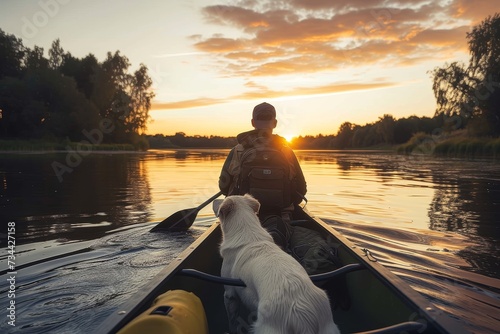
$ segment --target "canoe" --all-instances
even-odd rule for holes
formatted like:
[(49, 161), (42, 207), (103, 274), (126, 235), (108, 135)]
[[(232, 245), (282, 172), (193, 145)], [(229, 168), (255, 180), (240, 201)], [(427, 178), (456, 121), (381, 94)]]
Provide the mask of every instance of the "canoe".
[[(298, 208), (294, 215), (301, 227), (317, 231), (335, 247), (337, 256), (341, 266), (336, 271), (311, 276), (317, 286), (325, 290), (331, 298), (334, 320), (342, 333), (467, 333), (456, 319), (444, 313), (412, 288), (408, 284), (381, 265), (369, 250), (360, 248), (349, 241), (331, 226), (302, 208)], [(218, 249), (221, 239), (221, 230), (217, 221), (201, 236), (129, 300), (110, 315), (99, 328), (98, 333), (115, 333), (137, 320), (138, 316), (161, 319), (155, 310), (172, 309), (167, 305), (155, 308), (154, 300), (170, 291), (186, 291), (190, 293), (187, 298), (195, 298), (201, 302), (203, 319), (208, 327), (208, 333), (219, 334), (228, 332), (227, 317), (223, 300), (224, 284), (241, 284), (236, 280), (225, 280), (219, 277), (222, 261)], [(140, 321), (132, 333), (139, 332), (142, 326)], [(169, 329), (164, 333), (184, 333)], [(190, 319), (190, 315), (184, 312), (184, 320)], [(173, 320), (171, 316), (164, 318), (166, 322)], [(339, 296), (342, 300), (339, 307), (338, 300)], [(253, 319), (246, 319), (250, 324)]]

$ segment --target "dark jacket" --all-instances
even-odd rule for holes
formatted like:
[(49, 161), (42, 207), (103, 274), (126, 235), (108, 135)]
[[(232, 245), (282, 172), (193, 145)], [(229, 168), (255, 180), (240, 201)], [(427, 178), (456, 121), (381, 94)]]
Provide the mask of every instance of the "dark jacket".
[(241, 155), (246, 148), (257, 147), (260, 145), (271, 146), (281, 149), (289, 160), (291, 169), (290, 173), (295, 184), (295, 190), (300, 194), (292, 194), (293, 203), (298, 204), (302, 201), (302, 197), (307, 193), (306, 182), (303, 173), (296, 157), (292, 150), (287, 144), (286, 140), (282, 136), (268, 134), (268, 132), (260, 130), (254, 130), (242, 133), (237, 136), (238, 144), (230, 152), (222, 168), (219, 180), (219, 187), (223, 194), (227, 196), (232, 194), (236, 184), (236, 179), (239, 173)]

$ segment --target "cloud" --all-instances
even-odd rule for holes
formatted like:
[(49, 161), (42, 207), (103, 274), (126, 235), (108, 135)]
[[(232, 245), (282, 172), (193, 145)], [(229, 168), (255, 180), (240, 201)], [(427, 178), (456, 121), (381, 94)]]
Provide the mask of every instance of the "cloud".
[(185, 52), (181, 53), (173, 53), (154, 55), (151, 57), (156, 58), (164, 58), (181, 57), (197, 55), (201, 55), (204, 53), (202, 52)]
[(237, 39), (218, 37), (212, 37), (200, 42), (195, 43), (195, 47), (200, 50), (208, 52), (216, 53), (225, 52), (231, 52), (234, 50), (238, 50), (244, 47), (245, 43), (243, 40)]
[(268, 27), (270, 23), (267, 16), (249, 9), (235, 6), (219, 5), (209, 6), (204, 8), (203, 11), (208, 22), (224, 25), (230, 25), (239, 27), (249, 32), (260, 27)]
[(450, 15), (456, 18), (460, 18), (465, 19), (470, 21), (472, 25), (477, 25), (487, 17), (496, 13), (500, 12), (500, 1), (498, 0), (481, 1), (473, 0), (454, 0), (450, 5)]
[[(358, 67), (394, 68), (400, 66), (411, 66), (434, 60), (445, 61), (458, 52), (467, 53), (466, 33), (487, 16), (497, 11), (499, 0), (489, 1), (460, 0), (434, 1), (416, 0), (249, 0), (230, 0), (230, 5), (207, 6), (201, 9), (206, 21), (222, 29), (211, 35), (201, 33), (190, 37), (196, 50), (214, 58), (221, 76), (246, 79), (245, 93), (220, 99), (201, 98), (169, 103), (156, 103), (152, 108), (166, 110), (198, 107), (241, 99), (281, 98), (290, 96), (327, 94), (389, 87), (397, 85), (389, 79), (362, 83), (345, 82), (304, 87), (294, 87), (281, 90), (271, 89), (261, 84), (260, 78), (286, 76), (285, 78), (326, 73)], [(225, 35), (220, 31), (228, 31)]]
[(152, 105), (151, 110), (169, 110), (186, 109), (211, 105), (223, 103), (228, 101), (225, 99), (221, 99), (207, 98), (201, 97), (201, 98), (186, 100), (171, 102), (166, 103), (158, 102), (154, 102)]
[(395, 83), (387, 82), (359, 83), (349, 83), (336, 83), (311, 87), (310, 86), (304, 87), (298, 87), (285, 91), (281, 91), (260, 89), (244, 93), (233, 97), (233, 99), (258, 99), (265, 98), (269, 99), (274, 98), (281, 98), (289, 96), (300, 96), (323, 95), (357, 91), (377, 89), (390, 87), (396, 85)]
[(334, 1), (328, 0), (291, 0), (292, 4), (299, 8), (310, 9), (329, 9), (344, 10), (352, 8), (364, 8), (376, 5), (378, 6), (384, 2), (383, 0), (338, 0)]
[(466, 33), (470, 24), (475, 22), (489, 10), (493, 9), (498, 0), (478, 5), (472, 0), (433, 1), (413, 0), (293, 0), (289, 1), (273, 0), (263, 1), (254, 0), (232, 5), (205, 6), (202, 11), (208, 22), (238, 30), (241, 34), (230, 36), (198, 36), (198, 40), (194, 45), (198, 50), (213, 54), (225, 62), (220, 71), (229, 76), (271, 76), (329, 71), (350, 66), (385, 65), (390, 66), (407, 65), (447, 57), (454, 52), (466, 52)]
[(152, 110), (173, 110), (186, 109), (224, 103), (234, 100), (259, 99), (270, 99), (294, 96), (300, 96), (323, 95), (377, 89), (397, 86), (394, 82), (389, 82), (382, 80), (369, 83), (358, 83), (352, 82), (334, 83), (325, 85), (301, 87), (297, 87), (287, 90), (273, 90), (249, 80), (245, 85), (251, 90), (240, 94), (221, 99), (202, 98), (166, 103), (153, 103)]
[(452, 47), (457, 50), (462, 49), (465, 51), (466, 43), (465, 39), (463, 38), (470, 29), (470, 26), (463, 26), (452, 29), (427, 29), (419, 32), (409, 39), (408, 42), (412, 44), (419, 45), (425, 45), (434, 48)]

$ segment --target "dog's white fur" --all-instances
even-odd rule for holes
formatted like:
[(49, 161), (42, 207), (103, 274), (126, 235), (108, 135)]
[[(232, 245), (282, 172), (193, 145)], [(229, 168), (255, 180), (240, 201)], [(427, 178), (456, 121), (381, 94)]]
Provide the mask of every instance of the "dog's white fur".
[(242, 279), (246, 287), (226, 286), (224, 297), (230, 325), (230, 330), (235, 333), (238, 326), (249, 319), (239, 319), (238, 311), (243, 303), (246, 307), (257, 319), (253, 324), (253, 333), (261, 334), (335, 334), (340, 332), (333, 321), (328, 295), (312, 283), (305, 270), (295, 259), (280, 249), (266, 230), (262, 227), (256, 214), (260, 206), (259, 202), (249, 195), (227, 197), (221, 205), (218, 212), (223, 235), (223, 240), (220, 246), (220, 252), (223, 258), (223, 263), (221, 272), (222, 276)]

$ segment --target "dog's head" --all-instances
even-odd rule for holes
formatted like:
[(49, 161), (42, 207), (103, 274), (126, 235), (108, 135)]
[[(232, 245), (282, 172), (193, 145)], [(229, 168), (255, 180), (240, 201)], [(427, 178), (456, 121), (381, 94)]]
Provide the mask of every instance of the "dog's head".
[(259, 220), (256, 214), (259, 212), (260, 204), (257, 200), (250, 195), (248, 194), (243, 196), (235, 195), (226, 197), (219, 208), (218, 216), (222, 229), (223, 235), (232, 234), (232, 231), (238, 231), (244, 228), (248, 228), (252, 225), (260, 225)]
[(228, 218), (232, 215), (239, 210), (244, 210), (246, 213), (257, 214), (260, 208), (260, 203), (253, 197), (249, 194), (243, 195), (245, 196), (235, 195), (226, 197), (220, 206), (217, 214), (222, 224)]
[(223, 244), (225, 249), (229, 249), (237, 247), (257, 241), (266, 241), (273, 242), (271, 235), (262, 227), (259, 218), (257, 214), (260, 208), (260, 203), (250, 195), (248, 194), (242, 196), (230, 196), (225, 199), (220, 206), (218, 212), (223, 238)]

